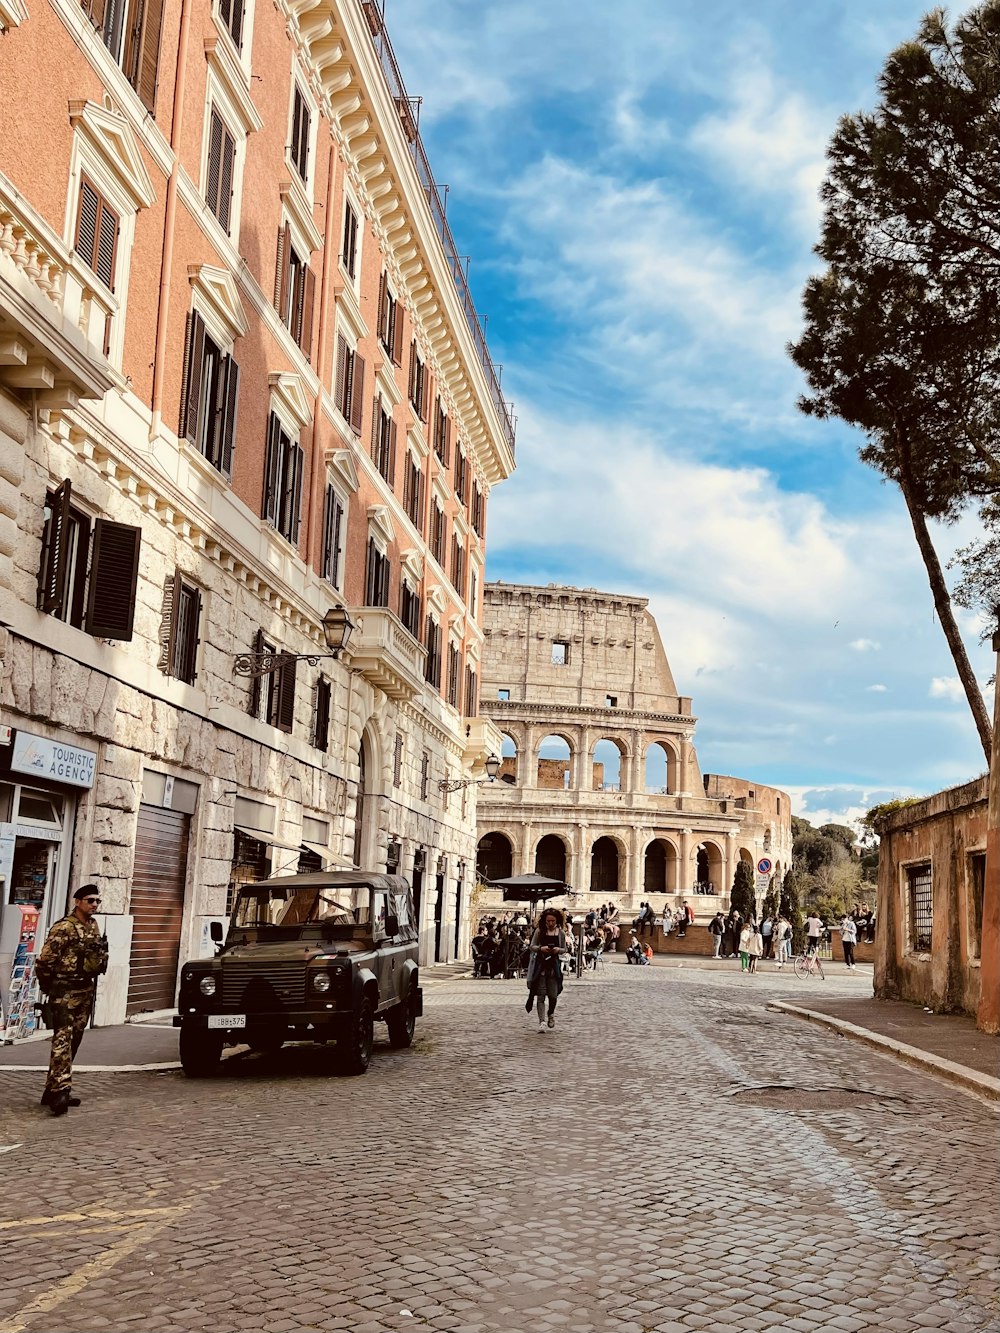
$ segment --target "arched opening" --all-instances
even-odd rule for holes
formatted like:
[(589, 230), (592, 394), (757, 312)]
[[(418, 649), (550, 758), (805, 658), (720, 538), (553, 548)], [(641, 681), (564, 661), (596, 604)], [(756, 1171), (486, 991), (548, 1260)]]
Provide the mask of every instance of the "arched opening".
[(597, 839), (592, 846), (590, 891), (597, 893), (614, 894), (619, 891), (619, 854), (617, 846), (611, 838), (605, 836)]
[(644, 891), (648, 894), (652, 893), (671, 894), (678, 892), (677, 881), (678, 858), (676, 849), (668, 839), (654, 839), (646, 848), (644, 860)]
[(508, 733), (502, 733), (501, 766), (498, 774), (500, 781), (514, 786), (517, 782), (518, 748), (515, 739)]
[(476, 863), (478, 879), (491, 881), (510, 877), (513, 872), (513, 849), (509, 838), (501, 832), (492, 832), (484, 835), (478, 842)]
[(570, 746), (564, 737), (553, 734), (545, 737), (539, 745), (536, 780), (538, 788), (553, 790), (568, 790), (571, 784), (572, 763)]
[(554, 834), (547, 834), (538, 842), (535, 855), (535, 872), (542, 876), (566, 882), (566, 847), (562, 838)]
[(622, 750), (616, 741), (605, 738), (598, 741), (594, 749), (592, 771), (593, 790), (619, 792), (622, 788)]
[(721, 850), (713, 843), (702, 843), (697, 847), (695, 892), (703, 894), (720, 894), (726, 891), (723, 884), (724, 862)]
[(372, 768), (371, 759), (371, 742), (366, 732), (362, 737), (359, 747), (358, 758), (359, 775), (356, 796), (353, 847), (352, 854), (354, 866), (361, 868), (365, 863), (364, 858), (366, 849), (368, 792), (367, 785), (367, 777)]
[(753, 868), (755, 861), (753, 854), (750, 850), (742, 846), (739, 850), (739, 859), (748, 862), (751, 866)]
[(658, 794), (667, 794), (676, 790), (676, 777), (677, 767), (676, 756), (670, 747), (662, 742), (653, 742), (647, 749), (645, 758), (644, 775), (644, 788), (647, 793)]

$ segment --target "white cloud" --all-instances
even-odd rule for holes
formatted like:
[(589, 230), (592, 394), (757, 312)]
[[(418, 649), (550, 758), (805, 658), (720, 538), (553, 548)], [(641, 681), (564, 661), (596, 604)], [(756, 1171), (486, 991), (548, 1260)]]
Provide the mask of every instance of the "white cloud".
[(867, 692), (878, 693), (886, 693), (889, 691), (889, 687), (883, 683), (877, 683), (866, 686)]
[(931, 680), (928, 697), (938, 699), (946, 699), (953, 702), (965, 702), (965, 692), (960, 679), (956, 676), (942, 677), (935, 677)]
[(880, 643), (871, 639), (865, 638), (859, 638), (852, 641), (848, 646), (853, 650), (860, 653), (864, 653), (872, 651), (879, 651), (881, 647)]

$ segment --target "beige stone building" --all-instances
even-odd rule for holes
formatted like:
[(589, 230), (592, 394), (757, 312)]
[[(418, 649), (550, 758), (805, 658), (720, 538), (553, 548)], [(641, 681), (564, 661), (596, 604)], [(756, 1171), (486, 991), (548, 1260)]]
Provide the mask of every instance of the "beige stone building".
[(567, 880), (586, 905), (611, 899), (630, 910), (646, 899), (659, 911), (687, 896), (700, 919), (727, 904), (738, 859), (770, 863), (769, 874), (783, 873), (791, 858), (791, 812), (788, 794), (748, 779), (701, 773), (694, 742), (696, 722), (690, 697), (679, 694), (647, 599), (574, 588), (491, 583), (484, 590), (483, 712), (504, 735), (500, 780), (480, 789), (478, 870), (486, 880), (532, 871)]
[[(10, 983), (80, 881), (100, 884), (112, 966), (98, 993), (98, 1022), (172, 1005), (179, 959), (200, 951), (240, 880), (327, 863), (400, 868), (418, 890), (424, 961), (463, 954), (476, 839), (471, 781), (500, 738), (478, 712), (487, 496), (513, 469), (513, 429), (381, 14), (374, 0), (150, 0), (138, 3), (0, 0), (0, 957), (0, 996), (10, 1011)], [(346, 611), (355, 628), (345, 653), (329, 656), (323, 619)]]

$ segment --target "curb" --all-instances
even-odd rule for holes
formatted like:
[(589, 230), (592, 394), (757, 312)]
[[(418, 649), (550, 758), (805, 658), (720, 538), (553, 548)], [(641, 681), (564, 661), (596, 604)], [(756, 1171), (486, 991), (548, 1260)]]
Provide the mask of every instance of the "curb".
[(846, 1036), (860, 1041), (884, 1053), (890, 1054), (907, 1064), (930, 1071), (964, 1088), (975, 1092), (991, 1101), (1000, 1103), (1000, 1078), (994, 1078), (902, 1042), (878, 1034), (842, 1019), (787, 1003), (776, 1001), (767, 1004), (768, 1009), (785, 1013), (824, 1025)]

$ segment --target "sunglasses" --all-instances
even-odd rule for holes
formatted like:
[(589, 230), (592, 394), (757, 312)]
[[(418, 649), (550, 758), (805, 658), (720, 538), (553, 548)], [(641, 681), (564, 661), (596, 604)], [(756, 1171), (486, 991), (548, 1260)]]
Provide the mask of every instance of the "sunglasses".
[(99, 905), (101, 901), (101, 897), (87, 897), (83, 900), (90, 904)]

